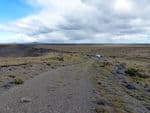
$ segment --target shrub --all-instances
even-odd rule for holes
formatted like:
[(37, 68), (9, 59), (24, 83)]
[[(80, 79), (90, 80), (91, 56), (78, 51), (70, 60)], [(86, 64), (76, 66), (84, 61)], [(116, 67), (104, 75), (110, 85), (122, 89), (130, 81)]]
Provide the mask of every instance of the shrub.
[(102, 107), (99, 106), (95, 108), (95, 112), (98, 113), (109, 113), (109, 111)]
[(24, 82), (24, 80), (20, 79), (21, 78), (16, 78), (15, 81), (16, 86), (17, 85), (25, 83)]
[(101, 67), (103, 67), (111, 65), (111, 63), (109, 62), (104, 61), (106, 62), (102, 62), (98, 65)]
[(10, 78), (15, 78), (17, 76), (13, 75), (9, 75)]
[(51, 66), (51, 64), (49, 63), (46, 64), (49, 66)]
[(131, 68), (128, 69), (124, 72), (130, 76), (139, 76), (140, 74), (138, 70), (139, 69)]
[(64, 58), (60, 56), (59, 56), (56, 58), (60, 61), (64, 61)]
[(124, 72), (130, 76), (135, 77), (145, 78), (149, 78), (150, 76), (146, 73), (139, 72), (139, 70), (138, 69), (130, 68), (128, 69)]

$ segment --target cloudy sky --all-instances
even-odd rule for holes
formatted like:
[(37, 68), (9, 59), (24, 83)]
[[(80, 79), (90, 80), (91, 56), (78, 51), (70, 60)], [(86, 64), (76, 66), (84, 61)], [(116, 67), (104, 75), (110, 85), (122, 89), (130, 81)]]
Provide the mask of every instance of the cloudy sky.
[(35, 42), (58, 43), (150, 43), (150, 0), (0, 0), (0, 43), (18, 43)]

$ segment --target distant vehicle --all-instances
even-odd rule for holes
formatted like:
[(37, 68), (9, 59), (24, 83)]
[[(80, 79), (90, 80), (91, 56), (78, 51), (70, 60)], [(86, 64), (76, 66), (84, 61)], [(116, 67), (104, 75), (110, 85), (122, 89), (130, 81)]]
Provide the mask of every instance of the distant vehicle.
[(100, 58), (103, 57), (99, 54), (96, 54), (95, 56), (96, 58)]

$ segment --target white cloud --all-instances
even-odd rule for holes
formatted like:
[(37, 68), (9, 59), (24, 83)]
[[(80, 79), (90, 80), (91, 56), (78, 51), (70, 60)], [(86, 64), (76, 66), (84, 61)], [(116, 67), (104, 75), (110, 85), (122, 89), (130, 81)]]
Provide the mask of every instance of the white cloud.
[(129, 14), (133, 11), (135, 7), (132, 1), (133, 0), (115, 0), (114, 3), (114, 9), (116, 13), (121, 14)]
[(17, 42), (21, 43), (32, 42), (36, 42), (37, 40), (38, 39), (22, 34), (20, 34), (16, 33), (18, 34), (6, 32), (6, 34), (3, 34), (1, 38), (0, 36), (0, 42), (3, 43), (13, 43)]
[(106, 1), (100, 0), (26, 0), (28, 3), (39, 10), (39, 12), (20, 19), (14, 21), (10, 23), (4, 25), (0, 24), (0, 30), (10, 32), (16, 33), (17, 35), (11, 37), (17, 37), (15, 40), (26, 42), (33, 42), (37, 41), (42, 42), (116, 42), (133, 42), (137, 40), (138, 42), (148, 40), (149, 42), (148, 37), (150, 29), (150, 23), (148, 14), (150, 10), (149, 5), (150, 1), (146, 0), (140, 1), (142, 0), (104, 0)]

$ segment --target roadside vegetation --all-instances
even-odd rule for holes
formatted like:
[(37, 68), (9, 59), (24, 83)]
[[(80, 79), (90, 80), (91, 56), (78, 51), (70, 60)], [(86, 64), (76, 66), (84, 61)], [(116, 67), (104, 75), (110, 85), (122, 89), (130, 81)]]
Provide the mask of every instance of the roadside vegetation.
[[(31, 48), (26, 48), (29, 49), (29, 53), (27, 51), (25, 56), (18, 56), (18, 51), (14, 58), (6, 54), (7, 57), (3, 57), (3, 54), (0, 54), (0, 88), (8, 89), (15, 85), (23, 84), (27, 80), (36, 76), (42, 73), (61, 66), (66, 66), (81, 63), (88, 61), (92, 61), (91, 70), (89, 70), (91, 73), (91, 78), (95, 87), (93, 100), (95, 105), (95, 109), (94, 109), (96, 113), (149, 113), (150, 109), (150, 54), (149, 56), (150, 51), (150, 47), (145, 45), (113, 45), (108, 46), (104, 45), (85, 45), (71, 46), (73, 45), (65, 46), (38, 45)], [(93, 56), (98, 54), (102, 55), (102, 58), (98, 59), (94, 59)], [(21, 51), (21, 55), (25, 55)]]
[(85, 60), (83, 56), (79, 54), (69, 54), (61, 53), (63, 54), (59, 53), (49, 53), (42, 56), (32, 57), (16, 57), (18, 58), (14, 57), (4, 57), (6, 58), (2, 57), (0, 58), (0, 62), (1, 62), (0, 66), (6, 67), (10, 65), (21, 65), (25, 64), (38, 63), (53, 63), (57, 62), (57, 63), (61, 62), (66, 63), (70, 63), (79, 62)]
[(87, 61), (88, 58), (84, 55), (83, 55), (76, 53), (62, 53), (54, 52), (51, 52), (43, 54), (41, 56), (37, 56), (15, 57), (0, 57), (0, 90), (7, 89), (8, 89), (14, 86), (14, 85), (18, 85), (22, 84), (27, 80), (32, 78), (44, 72), (52, 69), (56, 69), (57, 67), (71, 65), (84, 62)]
[(149, 68), (145, 68), (146, 63), (141, 65), (141, 64), (137, 62), (135, 66), (134, 62), (130, 61), (129, 63), (122, 60), (124, 62), (121, 62), (120, 58), (118, 61), (117, 57), (114, 61), (114, 58), (102, 58), (98, 60), (92, 65), (92, 70), (91, 76), (96, 87), (95, 92), (96, 97), (95, 98), (95, 112), (98, 113), (139, 113), (143, 112), (144, 113), (148, 113), (150, 109), (150, 94), (149, 96), (150, 88), (150, 76), (148, 73)]
[(16, 78), (14, 83), (17, 85), (23, 84), (24, 82), (24, 80), (20, 78)]

